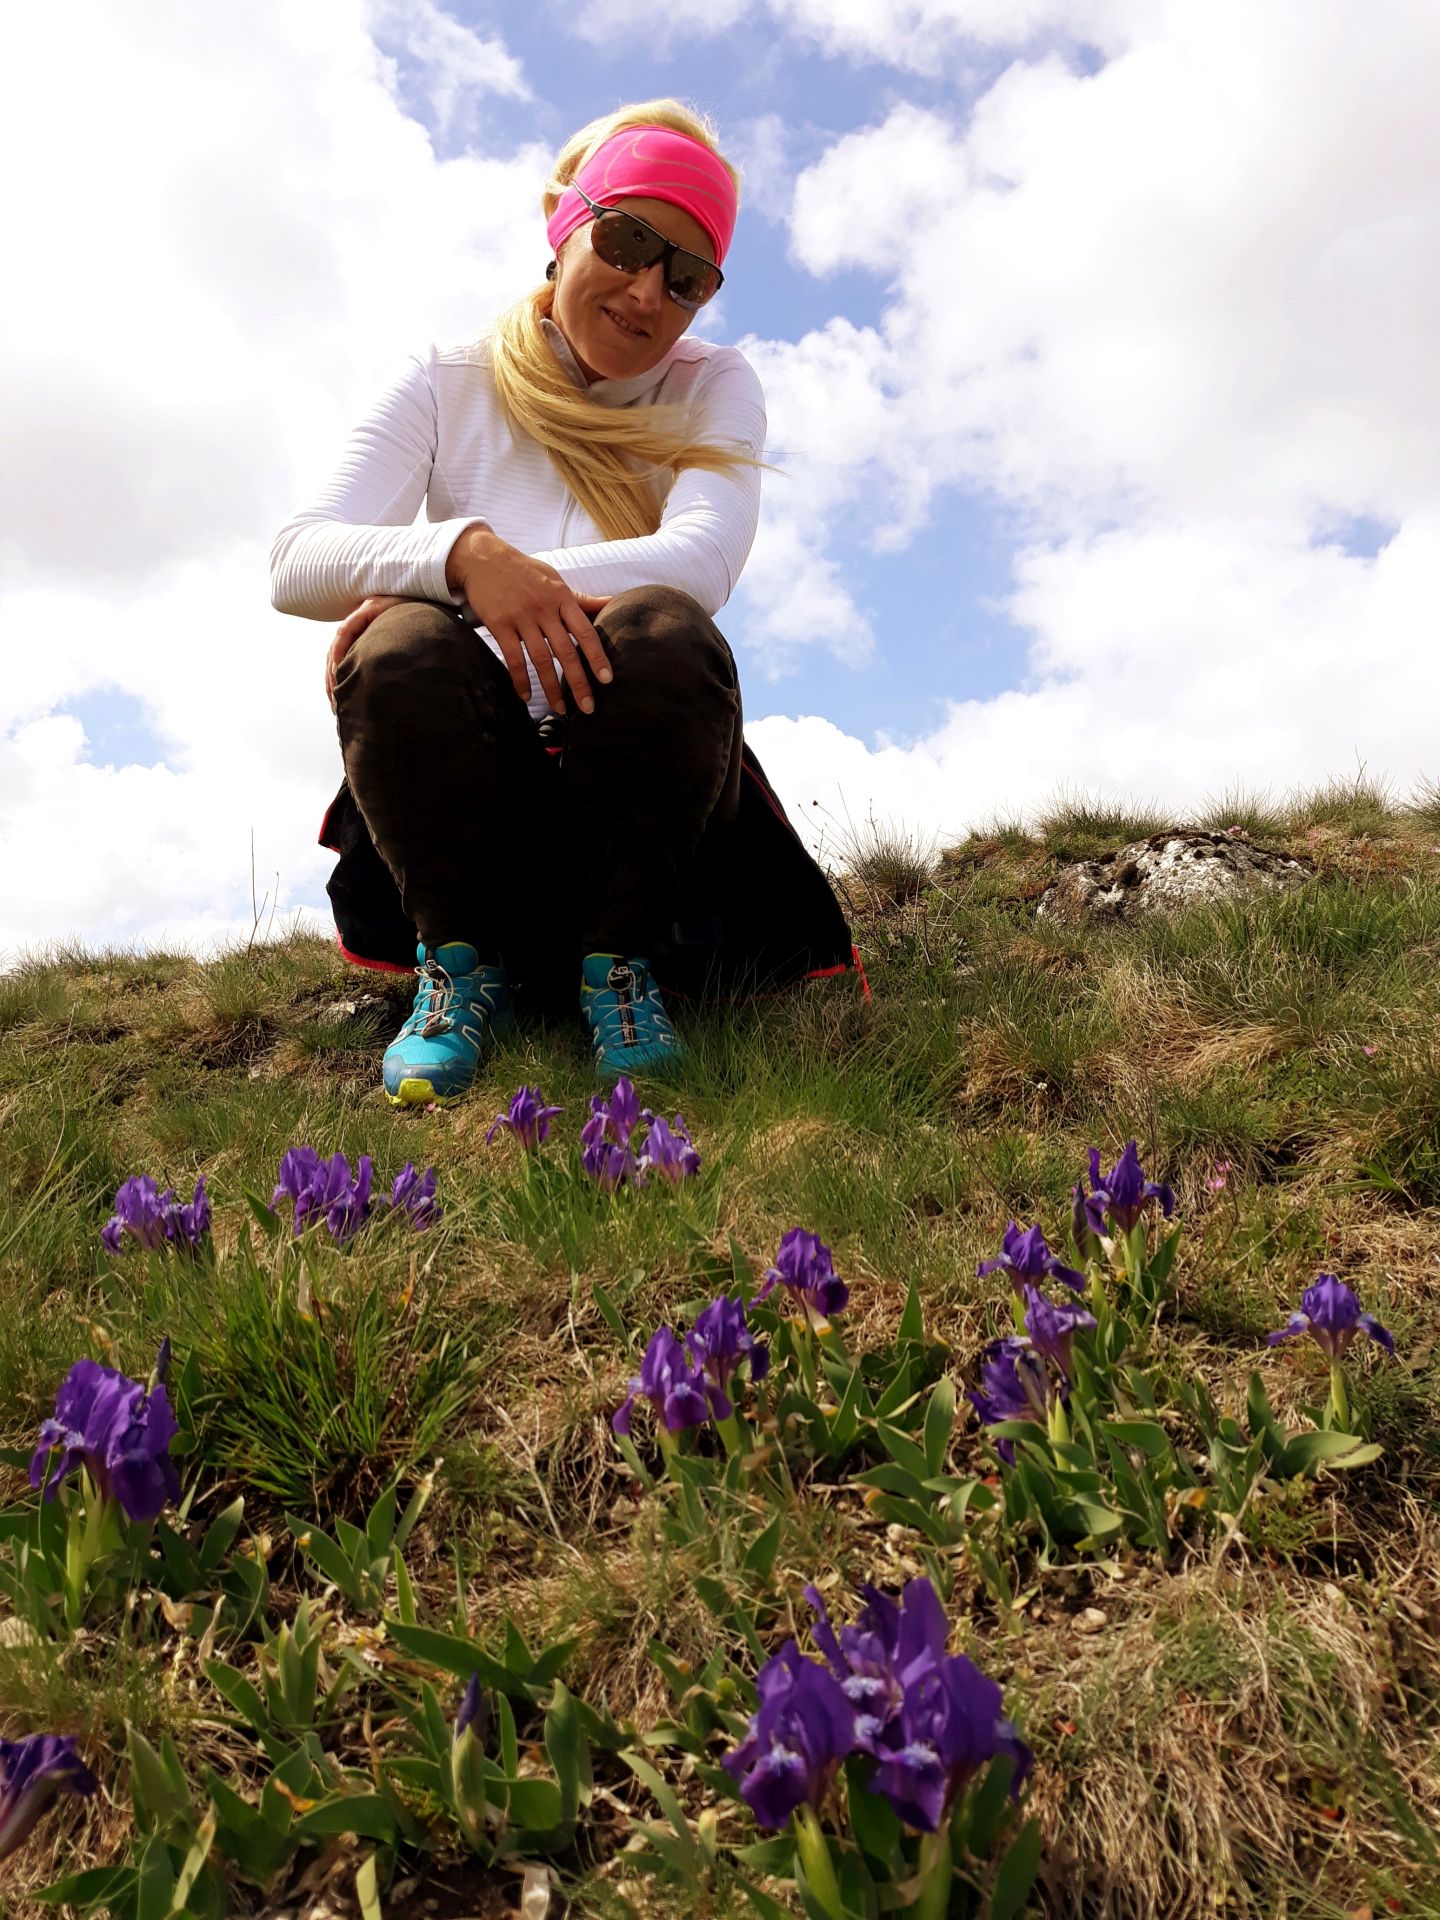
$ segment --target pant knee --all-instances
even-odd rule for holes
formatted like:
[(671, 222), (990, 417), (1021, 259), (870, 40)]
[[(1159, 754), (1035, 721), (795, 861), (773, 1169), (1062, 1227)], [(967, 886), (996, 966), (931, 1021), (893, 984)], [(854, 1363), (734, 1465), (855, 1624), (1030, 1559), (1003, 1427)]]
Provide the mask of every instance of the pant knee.
[(730, 647), (703, 606), (685, 591), (662, 584), (630, 589), (612, 598), (596, 621), (608, 643), (619, 652), (643, 657), (647, 676), (659, 674), (683, 682), (706, 681), (732, 687), (738, 683)]
[(409, 601), (384, 610), (367, 626), (341, 664), (340, 675), (345, 681), (384, 685), (413, 673), (453, 670), (458, 661), (465, 630), (455, 614), (437, 604)]

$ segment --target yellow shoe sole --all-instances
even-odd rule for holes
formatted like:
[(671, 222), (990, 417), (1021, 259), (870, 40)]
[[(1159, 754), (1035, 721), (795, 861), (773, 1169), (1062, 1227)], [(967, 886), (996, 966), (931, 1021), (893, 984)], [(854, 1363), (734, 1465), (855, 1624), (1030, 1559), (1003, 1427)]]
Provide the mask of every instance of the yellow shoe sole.
[(435, 1093), (430, 1082), (417, 1078), (404, 1078), (396, 1094), (385, 1091), (386, 1100), (394, 1107), (433, 1106), (447, 1108), (460, 1103), (468, 1096), (468, 1090), (448, 1096)]

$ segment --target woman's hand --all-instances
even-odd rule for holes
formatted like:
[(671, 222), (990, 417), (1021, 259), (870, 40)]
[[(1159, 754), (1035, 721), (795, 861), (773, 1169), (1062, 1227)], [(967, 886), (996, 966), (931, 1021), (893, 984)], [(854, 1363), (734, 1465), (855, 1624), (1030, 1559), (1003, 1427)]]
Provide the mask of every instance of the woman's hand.
[(365, 629), (380, 613), (393, 606), (405, 603), (401, 596), (373, 596), (367, 598), (338, 626), (326, 658), (325, 669), (325, 691), (333, 712), (336, 706), (335, 687), (338, 668)]
[(603, 645), (588, 616), (598, 613), (612, 596), (576, 595), (551, 568), (505, 542), (486, 527), (472, 526), (463, 532), (451, 550), (446, 567), (447, 585), (463, 592), (469, 611), (495, 638), (520, 698), (529, 698), (530, 679), (525, 656), (530, 658), (551, 709), (564, 712), (564, 694), (557, 668), (582, 712), (593, 712), (594, 702), (586, 666), (601, 684), (614, 678)]

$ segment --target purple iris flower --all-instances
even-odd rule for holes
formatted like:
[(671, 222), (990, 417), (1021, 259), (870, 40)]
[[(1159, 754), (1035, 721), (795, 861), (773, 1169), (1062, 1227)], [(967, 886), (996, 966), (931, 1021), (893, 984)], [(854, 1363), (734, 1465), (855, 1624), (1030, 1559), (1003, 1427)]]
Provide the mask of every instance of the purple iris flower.
[(586, 1133), (595, 1120), (602, 1124), (595, 1137), (609, 1139), (622, 1148), (628, 1147), (631, 1135), (641, 1119), (641, 1112), (632, 1082), (626, 1076), (619, 1076), (608, 1098), (598, 1094), (591, 1096), (591, 1122), (587, 1124)]
[(635, 1152), (604, 1137), (603, 1117), (595, 1116), (582, 1129), (582, 1169), (607, 1191), (612, 1191), (624, 1184), (640, 1185), (645, 1183)]
[(750, 1380), (759, 1381), (768, 1371), (769, 1352), (765, 1343), (755, 1341), (746, 1324), (743, 1301), (738, 1297), (720, 1296), (700, 1313), (684, 1343), (689, 1358), (704, 1380), (712, 1409), (718, 1419), (728, 1419), (734, 1410), (728, 1392), (731, 1377), (742, 1359), (748, 1359)]
[(1285, 1327), (1267, 1335), (1267, 1344), (1274, 1345), (1284, 1340), (1309, 1333), (1331, 1361), (1339, 1361), (1359, 1332), (1366, 1333), (1392, 1355), (1396, 1351), (1393, 1336), (1373, 1315), (1361, 1311), (1358, 1300), (1351, 1288), (1334, 1276), (1322, 1273), (1302, 1294), (1301, 1310), (1292, 1314)]
[(174, 1207), (172, 1215), (173, 1227), (172, 1238), (183, 1242), (191, 1248), (196, 1248), (211, 1225), (211, 1208), (205, 1185), (205, 1176), (197, 1178), (192, 1201), (188, 1205)]
[(455, 1721), (455, 1735), (457, 1739), (467, 1728), (474, 1727), (476, 1740), (483, 1743), (487, 1717), (478, 1674), (473, 1672), (462, 1697)]
[(57, 1394), (55, 1416), (43, 1423), (29, 1470), (30, 1486), (43, 1489), (43, 1498), (52, 1499), (59, 1484), (82, 1462), (104, 1498), (114, 1498), (131, 1521), (152, 1522), (166, 1503), (179, 1498), (179, 1480), (167, 1449), (178, 1428), (163, 1384), (150, 1391), (116, 1370), (87, 1359), (74, 1364)]
[(629, 1435), (634, 1404), (639, 1399), (649, 1400), (656, 1417), (671, 1434), (685, 1427), (703, 1424), (710, 1416), (710, 1405), (704, 1376), (693, 1371), (680, 1341), (669, 1327), (664, 1324), (655, 1331), (643, 1357), (639, 1375), (631, 1379), (627, 1398), (611, 1420), (616, 1434)]
[(649, 1121), (649, 1125), (639, 1163), (642, 1174), (656, 1174), (674, 1186), (699, 1172), (701, 1162), (699, 1153), (694, 1147), (682, 1116), (677, 1113), (673, 1124), (647, 1110), (641, 1117)]
[(977, 1268), (977, 1277), (985, 1277), (997, 1271), (1004, 1271), (1017, 1297), (1022, 1297), (1026, 1282), (1038, 1285), (1045, 1278), (1052, 1277), (1077, 1290), (1085, 1286), (1085, 1275), (1062, 1263), (1049, 1247), (1038, 1224), (1023, 1233), (1013, 1219), (1005, 1229), (1000, 1257), (980, 1262)]
[(818, 1809), (840, 1764), (855, 1747), (855, 1715), (839, 1683), (826, 1668), (802, 1657), (793, 1639), (761, 1669), (756, 1681), (760, 1704), (741, 1743), (722, 1759), (760, 1826), (779, 1829), (802, 1804)]
[(315, 1149), (307, 1145), (287, 1149), (282, 1157), (272, 1198), (272, 1207), (278, 1207), (282, 1200), (289, 1198), (295, 1204), (295, 1231), (299, 1233), (306, 1212), (310, 1209), (310, 1192), (321, 1165), (321, 1158)]
[(597, 1094), (591, 1097), (591, 1115), (581, 1130), (581, 1168), (607, 1190), (612, 1191), (622, 1184), (644, 1185), (645, 1173), (630, 1145), (631, 1136), (641, 1117), (633, 1085), (628, 1078), (620, 1076), (608, 1098)]
[[(1052, 1386), (1045, 1364), (1028, 1339), (1012, 1335), (990, 1343), (985, 1349), (981, 1386), (966, 1393), (983, 1423), (990, 1425), (1013, 1420), (1028, 1420), (1046, 1426)], [(1014, 1443), (1006, 1437), (995, 1442), (1000, 1457), (1008, 1464), (1014, 1464)]]
[(0, 1861), (17, 1850), (58, 1793), (67, 1792), (88, 1796), (97, 1790), (97, 1780), (77, 1754), (73, 1737), (38, 1733), (13, 1742), (0, 1739)]
[(1087, 1194), (1082, 1181), (1077, 1181), (1072, 1189), (1071, 1204), (1071, 1229), (1075, 1247), (1084, 1260), (1097, 1259), (1101, 1251), (1101, 1240), (1107, 1228), (1104, 1195)]
[(493, 1141), (501, 1130), (510, 1130), (526, 1152), (533, 1152), (547, 1140), (552, 1119), (563, 1112), (563, 1107), (545, 1105), (539, 1089), (522, 1085), (513, 1096), (506, 1111), (498, 1114), (485, 1136), (487, 1144)]
[(1069, 1381), (1073, 1371), (1073, 1340), (1076, 1330), (1096, 1328), (1095, 1316), (1079, 1306), (1053, 1303), (1028, 1283), (1024, 1288), (1025, 1328), (1034, 1349), (1050, 1361)]
[(344, 1245), (367, 1221), (371, 1210), (372, 1163), (369, 1155), (359, 1155), (353, 1175), (347, 1157), (339, 1151), (327, 1160), (309, 1146), (288, 1149), (281, 1162), (271, 1204), (277, 1207), (287, 1196), (294, 1204), (293, 1232), (298, 1237), (312, 1213), (322, 1217), (331, 1236)]
[(127, 1236), (149, 1251), (167, 1242), (181, 1244), (192, 1250), (198, 1247), (210, 1225), (211, 1213), (203, 1175), (197, 1180), (191, 1204), (177, 1204), (172, 1187), (160, 1192), (155, 1181), (147, 1175), (130, 1176), (117, 1191), (114, 1214), (101, 1231), (102, 1244), (113, 1254), (120, 1254)]
[(812, 1632), (856, 1714), (856, 1745), (879, 1761), (871, 1785), (888, 1798), (899, 1816), (910, 1826), (934, 1832), (943, 1813), (977, 1768), (1002, 1751), (1011, 1751), (1016, 1763), (1011, 1792), (1016, 1794), (1031, 1757), (1001, 1713), (1002, 1691), (965, 1657), (947, 1655), (948, 1621), (930, 1580), (919, 1576), (907, 1585), (899, 1603), (870, 1586), (860, 1589), (867, 1603), (853, 1626), (842, 1627), (837, 1639), (816, 1588), (807, 1587), (804, 1595), (818, 1614)]
[(828, 1319), (846, 1306), (849, 1296), (849, 1286), (835, 1275), (831, 1250), (813, 1232), (797, 1227), (787, 1231), (781, 1239), (774, 1267), (767, 1270), (764, 1284), (756, 1296), (757, 1303), (768, 1298), (777, 1285), (782, 1285), (800, 1302), (821, 1318)]
[(166, 1239), (164, 1209), (157, 1183), (149, 1175), (135, 1175), (125, 1180), (117, 1191), (114, 1215), (102, 1230), (102, 1240), (111, 1253), (120, 1253), (123, 1236), (129, 1235), (148, 1251), (157, 1248)]
[(900, 1711), (906, 1688), (943, 1658), (948, 1629), (943, 1610), (928, 1580), (920, 1577), (908, 1584), (900, 1603), (869, 1584), (859, 1588), (865, 1604), (853, 1625), (842, 1627), (837, 1638), (817, 1588), (807, 1585), (803, 1595), (818, 1614), (811, 1632), (856, 1713), (856, 1744), (866, 1752), (881, 1753), (886, 1732)]
[(871, 1783), (907, 1825), (928, 1832), (936, 1831), (946, 1810), (979, 1768), (1003, 1752), (1012, 1758), (1011, 1794), (1016, 1797), (1033, 1757), (1003, 1713), (1001, 1688), (963, 1655), (946, 1656), (917, 1674), (905, 1689), (898, 1720), (889, 1730), (890, 1745), (880, 1760)]
[(1091, 1198), (1102, 1203), (1111, 1233), (1123, 1235), (1132, 1231), (1150, 1201), (1158, 1201), (1167, 1220), (1174, 1214), (1175, 1200), (1171, 1187), (1147, 1179), (1139, 1161), (1137, 1144), (1133, 1139), (1109, 1173), (1101, 1175), (1099, 1149), (1091, 1148), (1089, 1152)]
[(443, 1210), (435, 1198), (437, 1175), (434, 1166), (428, 1168), (423, 1176), (418, 1175), (413, 1164), (408, 1161), (395, 1180), (389, 1203), (392, 1208), (403, 1209), (409, 1216), (412, 1227), (418, 1231), (427, 1229), (438, 1220)]

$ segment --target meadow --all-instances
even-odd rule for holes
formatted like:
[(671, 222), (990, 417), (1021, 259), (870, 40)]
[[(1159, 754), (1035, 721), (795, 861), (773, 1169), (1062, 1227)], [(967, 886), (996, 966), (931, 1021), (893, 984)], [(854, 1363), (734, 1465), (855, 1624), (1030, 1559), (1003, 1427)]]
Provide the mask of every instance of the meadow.
[[(581, 1162), (594, 1082), (580, 1026), (526, 1026), (488, 1059), (473, 1099), (451, 1110), (394, 1114), (378, 1092), (378, 1055), (409, 1002), (409, 981), (347, 968), (321, 940), (253, 944), (205, 965), (183, 955), (48, 951), (0, 976), (0, 1736), (69, 1735), (95, 1792), (60, 1791), (0, 1868), (3, 1911), (417, 1915), (809, 1915), (1358, 1916), (1440, 1914), (1440, 1374), (1440, 793), (1401, 803), (1361, 779), (1277, 802), (1227, 796), (1200, 823), (1305, 856), (1315, 875), (1299, 890), (1118, 929), (1054, 924), (1032, 908), (1059, 861), (1105, 853), (1163, 823), (1075, 801), (931, 856), (906, 840), (862, 835), (842, 877), (874, 998), (845, 980), (682, 1019), (691, 1055), (683, 1085), (638, 1092), (693, 1139), (699, 1171), (608, 1184)], [(943, 1611), (945, 1684), (995, 1683), (1015, 1732), (943, 1765), (935, 1833), (899, 1816), (891, 1759), (815, 1732), (829, 1705), (762, 1725), (750, 1745), (807, 1774), (815, 1808), (762, 1827), (723, 1759), (746, 1742), (760, 1673), (793, 1637), (795, 1703), (860, 1655), (860, 1584)], [(133, 1517), (88, 1458), (42, 1503), (26, 1471), (63, 1381), (83, 1357), (166, 1392), (177, 1423), (159, 1516)], [(998, 1260), (1009, 1224), (1044, 1230), (1066, 1366), (1017, 1347), (1027, 1297)], [(1356, 1337), (1336, 1370), (1313, 1337), (1271, 1343), (1321, 1274), (1337, 1276), (1394, 1341)], [(150, 1246), (107, 1226), (123, 1183), (144, 1174), (188, 1203), (203, 1176), (211, 1224)], [(373, 1201), (337, 1187), (296, 1227), (281, 1163), (297, 1147), (373, 1163)], [(704, 1375), (702, 1338), (656, 1387), (661, 1326), (684, 1339), (719, 1298), (743, 1303), (752, 1348)], [(1075, 1209), (1130, 1143), (1173, 1205)], [(1033, 1404), (987, 1424), (968, 1398), (1016, 1356)], [(542, 1142), (492, 1125), (522, 1086), (558, 1109)], [(795, 1228), (813, 1267), (757, 1298)], [(905, 1737), (945, 1744), (917, 1682)], [(435, 1170), (434, 1211), (401, 1183), (404, 1167)], [(680, 1387), (705, 1402), (672, 1428), (664, 1417)], [(627, 1435), (612, 1423), (651, 1352)], [(844, 1635), (833, 1660), (809, 1588)]]

